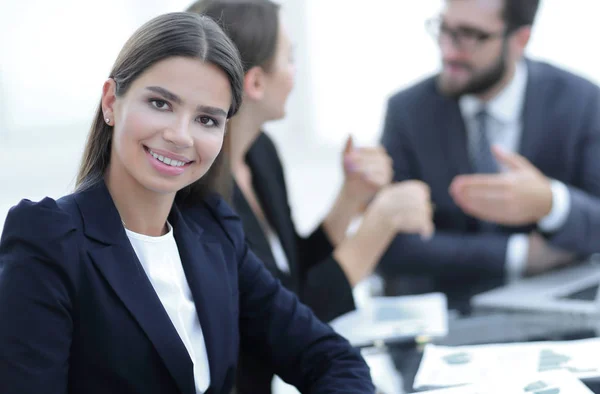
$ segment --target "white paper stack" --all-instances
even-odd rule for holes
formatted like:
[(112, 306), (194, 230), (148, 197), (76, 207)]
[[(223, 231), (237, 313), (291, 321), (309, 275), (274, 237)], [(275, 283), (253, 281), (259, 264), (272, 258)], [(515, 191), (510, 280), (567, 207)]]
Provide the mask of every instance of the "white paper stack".
[(474, 383), (478, 381), (500, 380), (507, 377), (511, 379), (528, 379), (540, 372), (566, 371), (572, 373), (576, 378), (583, 379), (596, 378), (600, 377), (600, 338), (583, 340), (554, 342), (535, 342), (451, 347), (427, 345), (413, 385), (414, 390), (454, 386)]
[(423, 294), (425, 295), (389, 297), (374, 297), (364, 307), (341, 316), (330, 323), (333, 329), (341, 335), (345, 337), (355, 346), (369, 346), (379, 341), (394, 340), (411, 340), (419, 338), (440, 338), (446, 336), (448, 332), (447, 300), (444, 294), (440, 293)]
[(517, 379), (509, 377), (503, 379), (484, 381), (474, 384), (452, 388), (423, 392), (418, 394), (591, 394), (592, 392), (578, 379), (573, 374), (563, 370), (540, 373), (532, 376), (528, 379), (524, 378)]

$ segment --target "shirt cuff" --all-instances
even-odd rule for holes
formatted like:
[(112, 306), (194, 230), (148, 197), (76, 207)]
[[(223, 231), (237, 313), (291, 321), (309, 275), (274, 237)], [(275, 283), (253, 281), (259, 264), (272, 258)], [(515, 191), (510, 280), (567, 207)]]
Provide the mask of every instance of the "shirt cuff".
[(571, 204), (571, 200), (569, 190), (565, 184), (556, 180), (551, 180), (552, 198), (552, 207), (550, 213), (538, 222), (538, 226), (541, 231), (547, 233), (554, 232), (561, 228), (566, 221), (570, 212)]
[(522, 277), (526, 267), (529, 245), (528, 235), (524, 234), (514, 234), (509, 237), (507, 246), (506, 259), (506, 268), (507, 282), (510, 283), (516, 281)]

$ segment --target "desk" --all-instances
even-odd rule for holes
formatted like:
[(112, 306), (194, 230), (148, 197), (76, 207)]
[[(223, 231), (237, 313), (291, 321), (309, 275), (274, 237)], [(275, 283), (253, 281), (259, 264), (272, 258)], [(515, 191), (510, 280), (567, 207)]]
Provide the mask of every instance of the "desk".
[[(495, 315), (477, 316), (449, 320), (449, 332), (447, 337), (442, 340), (436, 342), (436, 344), (453, 346), (524, 341), (555, 340), (571, 340), (588, 338), (596, 336), (594, 332), (583, 332), (567, 335), (547, 337), (531, 335), (535, 332), (529, 332), (527, 338), (523, 338), (523, 333), (516, 329), (516, 324), (511, 316), (503, 314), (493, 314)], [(408, 393), (413, 392), (413, 382), (422, 358), (422, 349), (399, 347), (389, 344), (388, 349), (395, 366), (402, 376), (404, 384), (404, 390)], [(583, 382), (595, 393), (600, 394), (600, 380)]]

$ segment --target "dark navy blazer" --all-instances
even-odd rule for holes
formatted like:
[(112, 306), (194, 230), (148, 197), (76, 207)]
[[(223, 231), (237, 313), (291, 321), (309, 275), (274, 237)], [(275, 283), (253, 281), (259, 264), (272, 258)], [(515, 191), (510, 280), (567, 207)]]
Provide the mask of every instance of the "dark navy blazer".
[[(380, 271), (387, 279), (414, 276), (431, 281), (423, 291), (443, 291), (449, 295), (451, 304), (460, 309), (472, 294), (503, 283), (508, 239), (512, 233), (540, 230), (532, 226), (525, 228), (498, 227), (496, 232), (482, 232), (479, 221), (463, 212), (449, 195), (448, 188), (455, 176), (474, 172), (468, 160), (465, 125), (457, 100), (443, 96), (437, 88), (435, 77), (430, 77), (395, 95), (389, 100), (382, 141), (394, 161), (395, 180), (420, 179), (431, 187), (432, 199), (436, 206), (435, 217), (436, 233), (432, 239), (424, 242), (418, 236), (402, 235), (397, 237), (381, 261)], [(554, 233), (543, 234), (555, 246), (582, 256), (600, 252), (600, 89), (593, 83), (569, 72), (545, 63), (527, 59), (528, 77), (524, 106), (522, 110), (522, 133), (519, 152), (547, 176), (558, 180), (567, 185), (571, 199), (570, 213), (564, 225)]]
[[(38, 203), (25, 200), (9, 211), (0, 243), (0, 394), (60, 393), (172, 393), (195, 394), (192, 361), (135, 254), (107, 188), (102, 182), (93, 188), (67, 196), (57, 201), (47, 198)], [(208, 355), (211, 381), (208, 393), (229, 393), (234, 382), (240, 336), (247, 345), (247, 349), (276, 367), (276, 373), (306, 393), (374, 393), (368, 368), (357, 351), (320, 321), (269, 273), (246, 245), (240, 220), (219, 197), (211, 196), (204, 203), (184, 208), (175, 204), (169, 217), (202, 328)]]
[[(240, 189), (236, 185), (233, 201), (234, 209), (241, 219), (249, 245), (265, 266), (284, 286), (295, 293), (303, 303), (310, 307), (317, 317), (327, 322), (355, 308), (351, 286), (343, 270), (333, 256), (333, 247), (321, 225), (307, 237), (300, 236), (296, 230), (288, 198), (284, 169), (275, 145), (267, 134), (261, 133), (252, 145), (246, 156), (246, 162), (252, 173), (253, 186), (267, 221), (279, 238), (290, 268), (290, 273), (281, 271), (277, 265), (268, 239), (263, 228)], [(271, 394), (271, 382), (274, 368), (253, 356), (252, 352), (245, 352), (245, 343), (242, 343), (236, 388), (238, 394)]]

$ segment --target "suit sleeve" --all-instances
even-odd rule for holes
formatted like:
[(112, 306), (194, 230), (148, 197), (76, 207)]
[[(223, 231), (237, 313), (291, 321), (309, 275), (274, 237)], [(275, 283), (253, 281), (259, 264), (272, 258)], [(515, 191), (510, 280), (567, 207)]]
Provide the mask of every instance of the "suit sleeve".
[(547, 235), (551, 243), (558, 247), (584, 256), (600, 252), (600, 192), (600, 90), (594, 86), (592, 95), (586, 102), (588, 106), (585, 112), (585, 121), (582, 125), (581, 133), (583, 137), (579, 142), (577, 146), (579, 161), (577, 169), (578, 179), (576, 185), (567, 185), (570, 197), (570, 209), (565, 223), (556, 231)]
[(333, 332), (331, 328), (317, 319), (310, 309), (298, 301), (295, 295), (284, 288), (272, 276), (246, 245), (240, 221), (229, 209), (223, 201), (218, 208), (224, 227), (234, 244), (238, 261), (238, 281), (240, 300), (240, 334), (244, 349), (275, 366), (275, 372), (287, 382), (294, 385), (302, 392), (325, 394), (334, 393), (374, 393), (374, 388), (371, 382), (369, 369), (357, 350), (353, 349), (346, 340)]
[[(299, 294), (301, 301), (311, 308), (318, 318), (323, 321), (328, 322), (343, 314), (355, 309), (355, 305), (351, 286), (343, 270), (332, 254), (334, 249), (321, 224), (307, 237), (300, 236), (295, 229), (300, 275), (301, 276)], [(287, 196), (287, 186), (281, 161), (273, 144), (271, 142), (269, 151), (273, 158), (273, 171), (276, 172), (278, 181), (284, 190), (284, 195)], [(290, 218), (294, 218), (287, 198), (285, 202), (287, 213)]]
[(69, 352), (73, 327), (72, 317), (72, 302), (75, 290), (65, 263), (71, 250), (76, 250), (77, 246), (69, 241), (74, 231), (68, 215), (59, 209), (53, 200), (46, 199), (38, 203), (23, 201), (8, 213), (0, 245), (0, 393), (13, 394), (50, 392), (59, 394), (68, 392)]
[(321, 225), (308, 237), (304, 238), (297, 234), (301, 280), (300, 294), (301, 301), (311, 308), (318, 318), (323, 321), (328, 322), (343, 314), (355, 309), (352, 288), (345, 273), (333, 255), (333, 247)]
[[(393, 241), (381, 260), (378, 269), (385, 276), (399, 276), (405, 274), (424, 274), (442, 277), (449, 275), (478, 274), (484, 276), (500, 277), (505, 275), (505, 265), (508, 236), (500, 234), (463, 234), (437, 230), (432, 239), (425, 241), (414, 235), (398, 235)], [(410, 136), (411, 128), (410, 121), (400, 96), (396, 96), (389, 101), (381, 141), (394, 163), (395, 181), (401, 181), (421, 178), (415, 150)]]
[(318, 318), (325, 322), (329, 322), (337, 317), (355, 309), (355, 305), (353, 295), (352, 288), (347, 278), (345, 272), (331, 254), (328, 258), (324, 259), (307, 271), (303, 281), (300, 295), (302, 302), (309, 306)]
[[(322, 224), (320, 224), (308, 237), (302, 237), (296, 232), (297, 243), (299, 247), (300, 259), (303, 265), (308, 269), (315, 265), (319, 264), (319, 262), (328, 258), (334, 250), (333, 246), (325, 232)], [(287, 196), (287, 188), (282, 173), (281, 181), (284, 186)], [(291, 218), (292, 213), (288, 202), (285, 201)]]

